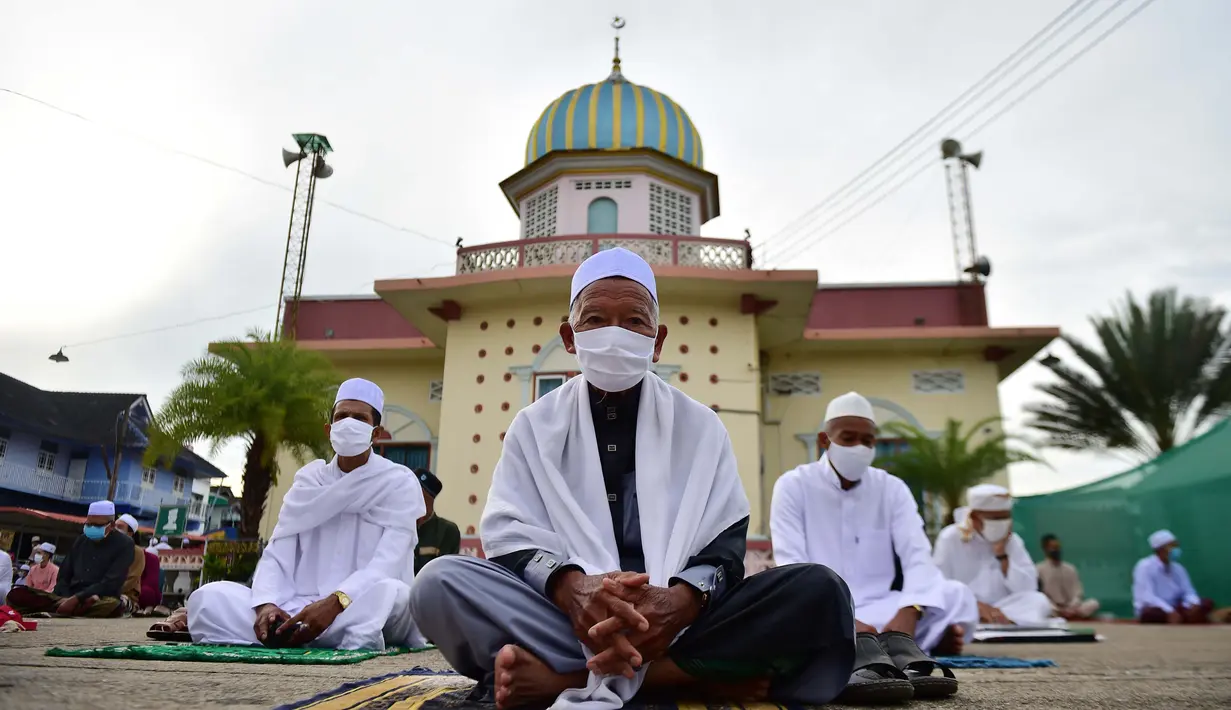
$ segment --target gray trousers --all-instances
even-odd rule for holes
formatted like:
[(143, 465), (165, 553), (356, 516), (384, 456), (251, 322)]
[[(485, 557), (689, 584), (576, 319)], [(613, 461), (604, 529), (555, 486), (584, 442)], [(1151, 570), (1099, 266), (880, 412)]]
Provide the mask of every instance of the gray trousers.
[[(822, 565), (800, 564), (771, 569), (732, 584), (673, 645), (668, 655), (685, 672), (701, 681), (729, 682), (755, 678), (771, 678), (771, 699), (781, 703), (824, 704), (843, 690), (854, 666), (854, 613), (849, 589), (837, 574)], [(447, 556), (430, 561), (416, 577), (411, 593), (411, 612), (420, 628), (457, 671), (490, 687), (497, 652), (512, 643), (530, 652), (558, 673), (585, 670), (586, 657), (564, 613), (510, 571), (492, 562), (465, 556)]]

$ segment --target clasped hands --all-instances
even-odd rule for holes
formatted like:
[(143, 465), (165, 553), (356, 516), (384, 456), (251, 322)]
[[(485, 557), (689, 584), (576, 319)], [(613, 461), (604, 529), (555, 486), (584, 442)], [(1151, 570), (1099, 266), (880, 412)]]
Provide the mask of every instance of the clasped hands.
[(665, 588), (650, 585), (647, 573), (613, 572), (601, 575), (586, 575), (575, 569), (562, 574), (552, 592), (553, 601), (569, 618), (578, 639), (595, 653), (586, 666), (599, 675), (621, 675), (631, 679), (642, 665), (662, 658), (679, 632), (694, 622), (700, 612), (700, 598), (688, 585), (678, 584)]

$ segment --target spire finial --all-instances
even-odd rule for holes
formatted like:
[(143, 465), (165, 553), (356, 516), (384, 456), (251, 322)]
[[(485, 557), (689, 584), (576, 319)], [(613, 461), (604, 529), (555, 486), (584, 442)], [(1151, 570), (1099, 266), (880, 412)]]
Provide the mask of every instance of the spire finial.
[(608, 81), (623, 81), (624, 79), (621, 70), (621, 62), (619, 54), (619, 31), (624, 27), (626, 23), (625, 19), (619, 16), (615, 16), (609, 25), (616, 31), (614, 43), (615, 48), (611, 75), (608, 77)]

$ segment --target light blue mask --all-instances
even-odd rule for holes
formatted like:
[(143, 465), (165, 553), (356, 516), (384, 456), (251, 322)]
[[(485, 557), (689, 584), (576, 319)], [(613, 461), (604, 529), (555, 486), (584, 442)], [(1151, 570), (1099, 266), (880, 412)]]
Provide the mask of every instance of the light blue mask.
[(95, 540), (96, 541), (102, 539), (105, 535), (105, 526), (89, 525), (83, 525), (83, 531), (84, 535), (91, 540)]
[(1169, 554), (1169, 561), (1175, 561), (1180, 559), (1182, 551), (1180, 547), (1172, 548)]

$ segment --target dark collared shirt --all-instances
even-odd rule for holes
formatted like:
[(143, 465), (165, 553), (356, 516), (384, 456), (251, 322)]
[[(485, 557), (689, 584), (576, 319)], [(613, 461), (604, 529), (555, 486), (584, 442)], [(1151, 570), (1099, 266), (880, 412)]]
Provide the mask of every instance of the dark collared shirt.
[(66, 558), (60, 566), (54, 594), (60, 597), (76, 596), (80, 601), (95, 595), (102, 597), (119, 597), (135, 553), (134, 544), (128, 536), (117, 531), (113, 531), (100, 540), (94, 541), (82, 535), (76, 539)]
[[(644, 572), (646, 568), (642, 545), (636, 488), (635, 455), (637, 417), (641, 388), (640, 384), (626, 392), (612, 394), (590, 389), (591, 410), (620, 562), (622, 571)], [(729, 585), (742, 581), (749, 519), (746, 517), (720, 534), (697, 555), (689, 559), (681, 573), (672, 579), (671, 583), (687, 583), (708, 599), (721, 595)], [(491, 559), (519, 576), (545, 596), (553, 577), (569, 567), (564, 557), (540, 550), (524, 550)]]
[(414, 570), (417, 575), (426, 563), (437, 557), (445, 555), (454, 555), (460, 553), (460, 530), (456, 524), (437, 515), (433, 516), (418, 527), (418, 543), (415, 551), (414, 562)]

